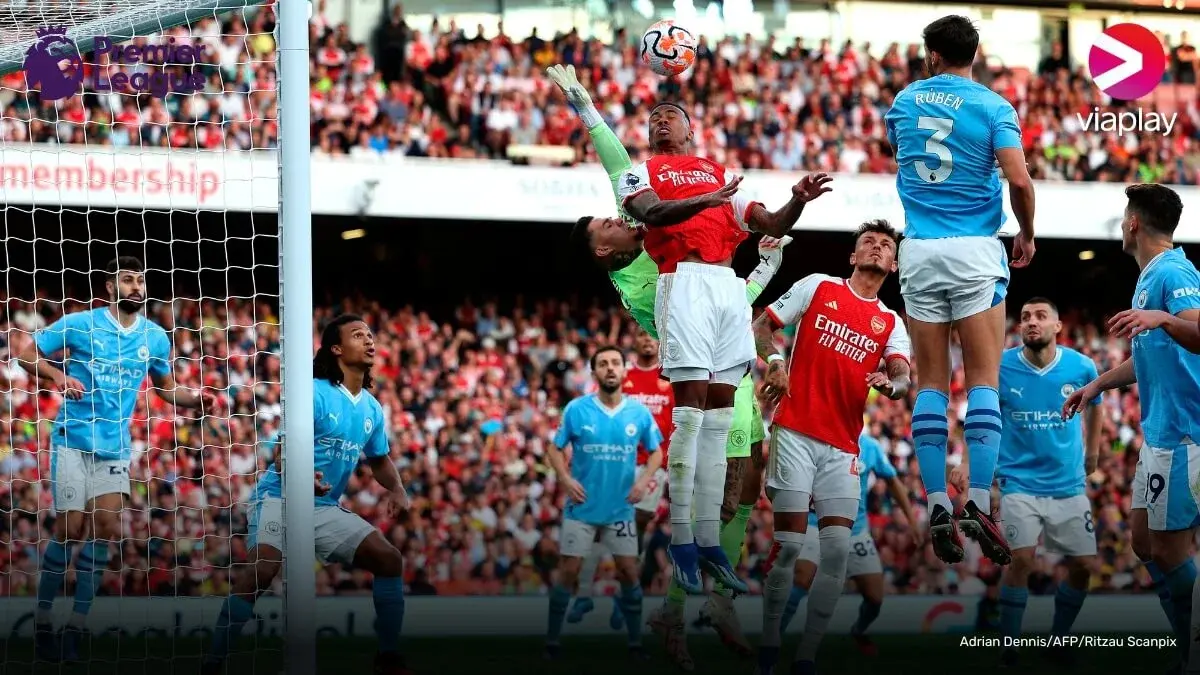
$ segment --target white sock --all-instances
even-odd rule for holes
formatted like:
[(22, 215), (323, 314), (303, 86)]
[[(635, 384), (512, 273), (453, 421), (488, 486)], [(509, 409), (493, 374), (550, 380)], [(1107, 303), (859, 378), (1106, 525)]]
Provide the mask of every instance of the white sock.
[(721, 507), (723, 502), (727, 464), (726, 450), (734, 413), (733, 408), (721, 408), (705, 411), (697, 442), (697, 456), (695, 486), (695, 537), (698, 547), (720, 546), (720, 523)]
[(673, 409), (672, 418), (675, 428), (670, 438), (669, 471), (669, 480), (668, 484), (670, 504), (671, 545), (691, 544), (695, 541), (692, 525), (692, 506), (695, 487), (697, 456), (697, 441), (704, 418), (704, 412), (698, 409), (687, 407), (677, 407)]
[(968, 491), (968, 500), (973, 501), (982, 512), (990, 515), (990, 507), (991, 489), (970, 487)]
[(53, 613), (52, 609), (43, 609), (42, 607), (38, 607), (35, 612), (35, 624), (49, 624), (53, 622)]
[(820, 550), (820, 561), (809, 593), (805, 627), (795, 661), (815, 661), (815, 656), (844, 589), (846, 569), (850, 546), (851, 528), (840, 526), (828, 526), (821, 529), (819, 534)]
[(70, 627), (82, 630), (86, 627), (87, 619), (87, 615), (76, 612), (73, 612), (70, 617), (68, 623)]
[(796, 561), (802, 550), (805, 536), (803, 533), (780, 531), (776, 530), (774, 534), (773, 562), (763, 586), (763, 630), (760, 643), (767, 647), (779, 647), (781, 642), (781, 618), (793, 585)]
[(576, 598), (590, 598), (593, 593), (597, 568), (607, 550), (603, 543), (595, 542), (589, 552), (582, 561), (578, 579), (578, 588), (575, 594)]
[(927, 502), (932, 513), (933, 507), (940, 505), (952, 516), (955, 514), (954, 509), (947, 492), (929, 492), (927, 495)]

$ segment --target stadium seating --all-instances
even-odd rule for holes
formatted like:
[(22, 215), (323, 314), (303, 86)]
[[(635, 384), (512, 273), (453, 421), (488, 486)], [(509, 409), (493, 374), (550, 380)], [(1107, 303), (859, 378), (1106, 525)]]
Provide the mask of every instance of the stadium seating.
[[(700, 151), (736, 169), (768, 168), (877, 173), (894, 172), (881, 121), (893, 93), (917, 76), (922, 61), (896, 42), (881, 51), (849, 46), (837, 51), (826, 42), (814, 49), (791, 48), (771, 55), (729, 39), (702, 47), (696, 71), (682, 87), (664, 84), (638, 64), (633, 46), (614, 47), (570, 34), (549, 41), (533, 36), (518, 42), (504, 35), (469, 38), (460, 30), (415, 31), (401, 21), (378, 52), (349, 40), (348, 31), (318, 14), (312, 24), (313, 143), (315, 151), (330, 154), (399, 153), (403, 155), (530, 160), (530, 145), (552, 146), (553, 163), (595, 161), (586, 135), (541, 71), (553, 62), (574, 62), (602, 111), (637, 157), (646, 153), (644, 126), (648, 103), (664, 96), (684, 100), (692, 109)], [(1017, 105), (1033, 177), (1058, 180), (1146, 180), (1193, 185), (1200, 183), (1200, 109), (1195, 85), (1162, 85), (1143, 104), (1180, 117), (1171, 141), (1128, 134), (1118, 137), (1079, 130), (1075, 115), (1103, 102), (1082, 71), (1000, 66), (980, 58), (977, 76)], [(192, 107), (172, 119), (199, 123), (195, 134), (176, 124), (172, 133), (131, 132), (153, 117), (130, 96), (117, 111), (104, 110), (105, 99), (90, 96), (87, 110), (56, 111), (52, 102), (39, 105), (31, 116), (60, 124), (27, 124), (12, 97), (0, 97), (1, 131), (16, 140), (83, 142), (76, 130), (85, 121), (114, 121), (113, 130), (87, 138), (88, 144), (199, 147), (214, 150), (275, 147), (275, 128), (251, 116), (269, 114), (275, 93), (270, 74), (275, 52), (270, 11), (261, 12), (245, 22), (204, 20), (192, 29), (196, 35), (232, 35), (245, 51), (239, 56), (228, 49), (212, 49), (211, 59), (257, 65), (247, 76), (225, 67), (221, 78), (210, 78), (209, 96), (222, 100), (218, 112)], [(24, 80), (19, 72), (0, 83), (6, 89), (21, 90)]]
[[(566, 303), (541, 302), (522, 313), (502, 311), (493, 304), (460, 307), (451, 322), (438, 323), (419, 310), (364, 304), (378, 337), (377, 394), (388, 415), (393, 449), (415, 504), (406, 522), (390, 522), (378, 506), (379, 488), (368, 479), (353, 478), (348, 494), (354, 508), (377, 524), (404, 551), (413, 592), (448, 594), (544, 593), (555, 558), (561, 496), (543, 459), (564, 403), (588, 389), (590, 378), (583, 358), (591, 346), (608, 339), (608, 330), (587, 331), (589, 324), (608, 327), (608, 310), (571, 315)], [(225, 592), (230, 561), (243, 561), (246, 508), (254, 478), (272, 452), (279, 424), (278, 347), (278, 328), (261, 324), (256, 338), (252, 320), (276, 322), (269, 309), (231, 300), (227, 308), (206, 307), (204, 317), (228, 315), (228, 330), (200, 326), (198, 304), (181, 300), (176, 311), (176, 348), (193, 365), (176, 373), (188, 387), (203, 384), (226, 391), (230, 417), (203, 423), (176, 414), (154, 397), (139, 403), (133, 428), (139, 451), (133, 463), (136, 489), (126, 520), (123, 575), (115, 558), (103, 592), (113, 595), (219, 595)], [(61, 308), (10, 301), (0, 327), (0, 429), (0, 475), (0, 503), (13, 505), (12, 518), (0, 520), (0, 566), (12, 572), (0, 577), (0, 596), (33, 595), (39, 546), (48, 540), (48, 531), (39, 531), (36, 510), (49, 511), (48, 453), (43, 452), (48, 420), (56, 413), (56, 394), (29, 395), (29, 378), (11, 359), (29, 339), (29, 331), (54, 319)], [(1124, 530), (1136, 451), (1141, 445), (1137, 394), (1113, 392), (1105, 397), (1103, 479), (1092, 486), (1103, 566), (1097, 587), (1110, 591), (1144, 586)], [(873, 488), (869, 512), (892, 593), (946, 593), (979, 591), (996, 571), (974, 549), (966, 562), (947, 571), (927, 547), (915, 551), (905, 538), (905, 525), (880, 484)], [(911, 401), (874, 400), (868, 410), (870, 432), (880, 440), (914, 496), (922, 494), (909, 431)], [(1107, 338), (1099, 326), (1067, 314), (1064, 341), (1094, 357), (1101, 371), (1126, 358), (1128, 344)], [(761, 509), (753, 516), (744, 568), (757, 587), (771, 539)], [(319, 572), (320, 592), (354, 594), (370, 587), (365, 575), (333, 565)], [(1049, 591), (1062, 573), (1053, 556), (1043, 556), (1033, 582), (1034, 592)], [(951, 409), (962, 413), (965, 403), (961, 370), (956, 375)], [(600, 592), (613, 589), (612, 569), (603, 569)], [(648, 593), (662, 593), (668, 578), (660, 574)], [(951, 452), (961, 453), (961, 428), (952, 435)], [(619, 343), (632, 343), (631, 325), (623, 326)], [(333, 309), (318, 310), (315, 322), (329, 318)], [(202, 369), (197, 366), (201, 354), (211, 355)]]

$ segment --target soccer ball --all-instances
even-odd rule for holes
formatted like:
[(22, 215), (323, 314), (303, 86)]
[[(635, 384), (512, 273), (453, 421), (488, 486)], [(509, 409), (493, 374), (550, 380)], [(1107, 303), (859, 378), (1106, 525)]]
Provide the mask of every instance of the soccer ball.
[(665, 77), (677, 76), (687, 71), (695, 63), (697, 39), (691, 32), (669, 20), (662, 20), (652, 25), (643, 35), (641, 44), (640, 55), (642, 62), (658, 75)]

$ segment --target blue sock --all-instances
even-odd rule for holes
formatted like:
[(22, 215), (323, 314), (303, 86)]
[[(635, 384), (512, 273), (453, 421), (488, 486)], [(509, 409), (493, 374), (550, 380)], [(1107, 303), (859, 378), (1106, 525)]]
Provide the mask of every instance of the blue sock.
[(404, 583), (401, 577), (375, 577), (373, 584), (373, 597), (376, 616), (375, 628), (379, 644), (379, 653), (398, 653), (405, 611)]
[(1023, 617), (1028, 601), (1028, 588), (1001, 585), (999, 601), (1000, 607), (1000, 628), (1003, 636), (1015, 638), (1020, 635), (1023, 621)]
[(786, 632), (787, 627), (797, 612), (799, 605), (806, 596), (808, 592), (806, 589), (798, 585), (793, 585), (781, 616), (780, 634)]
[(1087, 590), (1073, 588), (1064, 581), (1058, 586), (1055, 598), (1055, 611), (1052, 626), (1052, 635), (1065, 635), (1070, 632), (1072, 626), (1080, 611), (1087, 596)]
[(964, 436), (969, 452), (970, 487), (973, 492), (981, 490), (987, 495), (978, 493), (969, 497), (987, 514), (990, 509), (990, 492), (995, 472), (1002, 429), (998, 393), (994, 387), (976, 386), (968, 392), (964, 431)]
[(946, 493), (946, 461), (948, 430), (947, 409), (949, 401), (947, 396), (939, 391), (931, 389), (922, 389), (918, 394), (915, 402), (911, 423), (913, 440), (916, 446), (915, 450), (924, 486), (927, 494)]
[(108, 541), (92, 540), (84, 543), (75, 561), (76, 581), (73, 610), (75, 614), (86, 616), (90, 611), (97, 591), (102, 584), (104, 575), (109, 563), (110, 547)]
[(642, 642), (641, 629), (642, 623), (643, 591), (640, 585), (635, 584), (627, 587), (622, 586), (617, 602), (619, 608), (625, 619), (626, 628), (628, 632), (630, 646), (640, 646)]
[(1152, 581), (1153, 586), (1159, 598), (1161, 606), (1165, 615), (1173, 630), (1175, 629), (1175, 615), (1171, 600), (1170, 592), (1166, 584), (1165, 576), (1159, 568), (1156, 563), (1151, 561), (1143, 563)]
[(211, 651), (208, 657), (209, 661), (222, 661), (227, 658), (233, 642), (237, 639), (245, 625), (253, 617), (253, 605), (239, 596), (228, 596), (224, 602), (214, 631)]
[(1192, 595), (1197, 575), (1197, 570), (1194, 560), (1190, 558), (1165, 575), (1165, 582), (1170, 594), (1170, 598), (1175, 619), (1174, 624), (1175, 632), (1185, 663), (1189, 653), (1191, 636)]
[(64, 583), (67, 562), (71, 555), (71, 546), (52, 539), (46, 547), (42, 555), (41, 564), (37, 593), (38, 607), (41, 613), (47, 614), (52, 610), (53, 604)]
[(551, 589), (549, 601), (549, 612), (547, 638), (547, 644), (557, 644), (561, 633), (563, 623), (571, 598), (571, 592), (560, 585), (556, 585)]
[(863, 635), (869, 627), (878, 617), (881, 611), (881, 603), (872, 602), (865, 599), (860, 603), (858, 618), (855, 623), (851, 628), (851, 635)]

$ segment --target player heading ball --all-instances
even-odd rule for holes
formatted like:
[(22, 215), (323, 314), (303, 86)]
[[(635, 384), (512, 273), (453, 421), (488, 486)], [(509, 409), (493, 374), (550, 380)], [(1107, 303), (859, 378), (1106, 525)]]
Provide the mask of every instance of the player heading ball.
[(968, 18), (948, 15), (928, 25), (923, 32), (929, 78), (913, 83), (898, 94), (884, 121), (899, 167), (896, 184), (906, 217), (905, 239), (899, 250), (899, 274), (916, 361), (921, 365), (911, 430), (930, 508), (930, 535), (938, 557), (951, 564), (965, 558), (946, 484), (947, 413), (951, 369), (949, 343), (952, 327), (959, 333), (968, 392), (964, 429), (969, 451), (970, 490), (958, 521), (992, 561), (1005, 566), (1011, 559), (1010, 549), (990, 515), (990, 494), (1002, 430), (998, 391), (1000, 359), (1004, 348), (1005, 300), (1009, 276), (1006, 252), (997, 235), (1006, 220), (997, 163), (1008, 179), (1012, 206), (1021, 230), (1014, 242), (1012, 267), (1026, 267), (1034, 255), (1034, 192), (1025, 161), (1016, 111), (1004, 98), (970, 78), (979, 43), (979, 33)]

